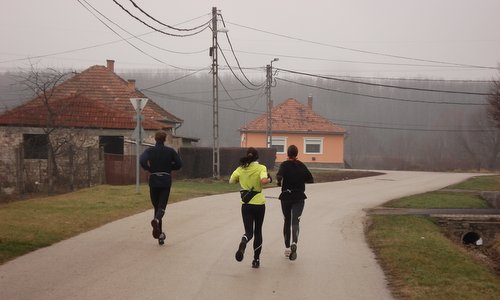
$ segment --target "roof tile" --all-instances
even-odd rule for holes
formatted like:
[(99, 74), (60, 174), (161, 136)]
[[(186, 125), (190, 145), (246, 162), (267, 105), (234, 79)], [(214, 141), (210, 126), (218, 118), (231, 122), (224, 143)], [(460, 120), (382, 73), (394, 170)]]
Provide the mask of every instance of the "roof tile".
[[(271, 113), (272, 117), (272, 128), (273, 132), (298, 132), (321, 133), (345, 133), (345, 129), (338, 126), (315, 112), (310, 108), (302, 104), (295, 99), (290, 98), (279, 105), (273, 108)], [(267, 114), (263, 114), (239, 129), (241, 131), (266, 131), (267, 127)]]
[[(46, 105), (40, 97), (36, 97), (27, 103), (6, 112), (0, 116), (0, 125), (33, 126), (46, 126), (50, 122), (54, 126), (94, 128), (125, 129), (134, 129), (136, 125), (134, 118), (136, 113), (129, 98), (147, 98), (141, 91), (131, 89), (126, 81), (106, 67), (97, 65), (89, 68), (67, 80), (54, 88), (53, 93)], [(181, 119), (166, 111), (150, 99), (142, 112), (144, 119), (142, 124), (145, 129), (153, 130), (173, 127), (175, 123), (183, 123)], [(54, 120), (50, 120), (49, 108), (53, 113)]]

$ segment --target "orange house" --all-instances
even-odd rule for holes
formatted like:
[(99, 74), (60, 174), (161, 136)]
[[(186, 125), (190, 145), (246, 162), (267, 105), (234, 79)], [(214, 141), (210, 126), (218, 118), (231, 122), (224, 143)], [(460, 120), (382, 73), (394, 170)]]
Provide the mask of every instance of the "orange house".
[[(344, 167), (344, 142), (346, 130), (334, 124), (330, 121), (313, 111), (312, 107), (313, 103), (311, 95), (308, 99), (308, 106), (302, 104), (295, 99), (288, 99), (279, 105), (273, 108), (271, 113), (272, 123), (272, 147), (277, 148), (276, 161), (279, 162), (284, 161), (287, 157), (286, 153), (288, 146), (293, 144), (297, 146), (299, 151), (299, 159), (303, 162), (309, 165), (320, 165), (340, 167)], [(267, 147), (267, 142), (266, 130), (267, 128), (267, 115), (263, 114), (249, 123), (240, 128), (241, 147)]]

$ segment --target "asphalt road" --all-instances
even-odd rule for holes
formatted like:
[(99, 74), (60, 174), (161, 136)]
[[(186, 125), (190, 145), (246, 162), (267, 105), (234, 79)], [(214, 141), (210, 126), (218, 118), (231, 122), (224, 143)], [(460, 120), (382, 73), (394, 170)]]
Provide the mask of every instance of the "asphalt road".
[(235, 262), (234, 255), (243, 230), (237, 193), (198, 198), (169, 205), (166, 214), (166, 244), (161, 248), (151, 236), (150, 222), (152, 211), (131, 216), (26, 255), (0, 266), (0, 299), (270, 299), (392, 299), (384, 274), (364, 239), (363, 228), (366, 214), (363, 209), (373, 207), (394, 198), (438, 189), (473, 176), (472, 174), (388, 171), (386, 175), (336, 182), (307, 185), (308, 197), (302, 218), (297, 261), (285, 260), (282, 236), (282, 217), (278, 199), (279, 188), (265, 189), (265, 195), (269, 196), (264, 224), (264, 239), (260, 270), (251, 268), (252, 253), (250, 243), (243, 262)]

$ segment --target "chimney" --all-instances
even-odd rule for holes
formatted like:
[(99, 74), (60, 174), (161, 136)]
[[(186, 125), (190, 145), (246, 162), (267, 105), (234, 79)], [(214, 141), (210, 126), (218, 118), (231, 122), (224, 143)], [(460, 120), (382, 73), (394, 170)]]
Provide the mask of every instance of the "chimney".
[(313, 99), (312, 95), (309, 95), (308, 98), (308, 103), (307, 103), (309, 108), (312, 110), (313, 108)]
[(112, 60), (107, 60), (107, 69), (111, 71), (112, 72), (114, 72), (114, 62), (116, 61)]
[(135, 91), (136, 87), (135, 86), (136, 80), (134, 79), (128, 79), (128, 88), (133, 91)]

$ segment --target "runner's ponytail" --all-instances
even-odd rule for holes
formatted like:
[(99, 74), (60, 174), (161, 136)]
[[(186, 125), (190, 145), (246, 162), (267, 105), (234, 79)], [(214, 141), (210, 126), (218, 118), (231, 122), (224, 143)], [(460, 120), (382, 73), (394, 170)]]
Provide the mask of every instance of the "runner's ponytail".
[(258, 153), (256, 149), (252, 147), (249, 147), (246, 152), (246, 156), (240, 158), (239, 163), (240, 161), (240, 166), (245, 167), (246, 167), (252, 162), (257, 160), (258, 158)]

